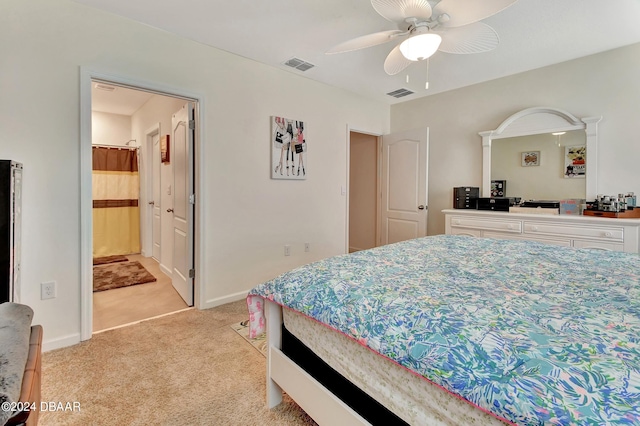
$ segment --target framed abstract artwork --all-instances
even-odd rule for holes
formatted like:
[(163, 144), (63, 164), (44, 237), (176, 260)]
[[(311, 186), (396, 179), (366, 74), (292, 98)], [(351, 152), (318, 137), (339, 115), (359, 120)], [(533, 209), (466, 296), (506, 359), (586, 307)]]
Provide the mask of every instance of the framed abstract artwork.
[(565, 146), (564, 167), (563, 173), (565, 178), (586, 178), (586, 145), (581, 145), (579, 146)]
[(160, 138), (160, 150), (161, 162), (164, 163), (170, 163), (170, 135), (165, 135)]
[(527, 152), (522, 152), (521, 155), (521, 166), (525, 167), (534, 166), (539, 166), (540, 164), (540, 151), (529, 151)]
[(306, 125), (303, 121), (276, 116), (271, 116), (271, 179), (302, 180), (306, 179), (307, 167), (307, 130)]

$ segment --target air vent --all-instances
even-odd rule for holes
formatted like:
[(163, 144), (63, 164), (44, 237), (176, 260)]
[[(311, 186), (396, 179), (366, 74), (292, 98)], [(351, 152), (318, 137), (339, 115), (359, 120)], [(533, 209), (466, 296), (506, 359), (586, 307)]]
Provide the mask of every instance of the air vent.
[(315, 65), (312, 64), (302, 60), (298, 58), (291, 58), (291, 59), (284, 63), (284, 65), (297, 69), (304, 72), (315, 66)]
[(98, 89), (111, 92), (115, 90), (116, 88), (116, 87), (101, 83), (96, 83), (95, 86), (96, 89)]
[(414, 92), (410, 90), (403, 88), (387, 93), (387, 95), (397, 98), (400, 98), (409, 95), (413, 94)]

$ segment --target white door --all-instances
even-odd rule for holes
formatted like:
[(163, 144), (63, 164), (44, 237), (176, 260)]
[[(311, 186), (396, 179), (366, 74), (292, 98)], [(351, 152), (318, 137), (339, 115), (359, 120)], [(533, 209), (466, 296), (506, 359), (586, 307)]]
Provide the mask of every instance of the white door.
[(161, 233), (161, 196), (160, 192), (161, 188), (160, 173), (161, 166), (160, 155), (160, 143), (159, 134), (155, 134), (152, 138), (152, 205), (152, 257), (160, 263), (161, 255), (161, 241), (160, 237)]
[(381, 206), (381, 234), (380, 241), (382, 245), (425, 236), (427, 228), (427, 202), (428, 128), (422, 128), (383, 136), (382, 141)]
[(190, 199), (194, 201), (193, 142), (193, 131), (190, 127), (193, 117), (193, 105), (188, 103), (172, 116), (172, 132), (169, 147), (174, 176), (173, 189), (173, 209), (167, 209), (173, 212), (173, 260), (172, 283), (175, 289), (189, 306), (193, 306), (193, 230), (194, 206)]

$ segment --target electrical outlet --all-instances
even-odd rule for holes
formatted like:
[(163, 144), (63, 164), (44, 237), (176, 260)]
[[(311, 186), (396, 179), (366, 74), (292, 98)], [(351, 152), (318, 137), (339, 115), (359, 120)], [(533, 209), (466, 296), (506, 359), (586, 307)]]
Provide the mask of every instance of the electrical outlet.
[(55, 281), (51, 281), (49, 282), (45, 282), (41, 283), (41, 300), (56, 298), (56, 283)]
[(286, 256), (290, 256), (290, 245), (285, 245), (284, 248), (284, 255)]
[(310, 250), (310, 245), (309, 243), (305, 243), (304, 246), (304, 250), (305, 252), (309, 252)]

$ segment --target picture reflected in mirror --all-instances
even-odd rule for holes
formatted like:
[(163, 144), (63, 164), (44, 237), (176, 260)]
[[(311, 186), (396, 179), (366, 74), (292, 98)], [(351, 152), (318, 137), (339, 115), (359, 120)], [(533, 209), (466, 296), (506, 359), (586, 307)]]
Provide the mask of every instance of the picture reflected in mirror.
[[(547, 133), (492, 140), (491, 149), (491, 180), (503, 180), (507, 182), (505, 197), (520, 197), (524, 200), (541, 200), (584, 199), (586, 192), (585, 176), (588, 170), (581, 169), (580, 178), (575, 178), (578, 174), (574, 174), (568, 179), (566, 175), (567, 167), (566, 163), (567, 147), (583, 147), (583, 153), (586, 140), (585, 131), (581, 129), (565, 132)], [(527, 155), (528, 162), (523, 163), (523, 153), (536, 153), (535, 162)]]

